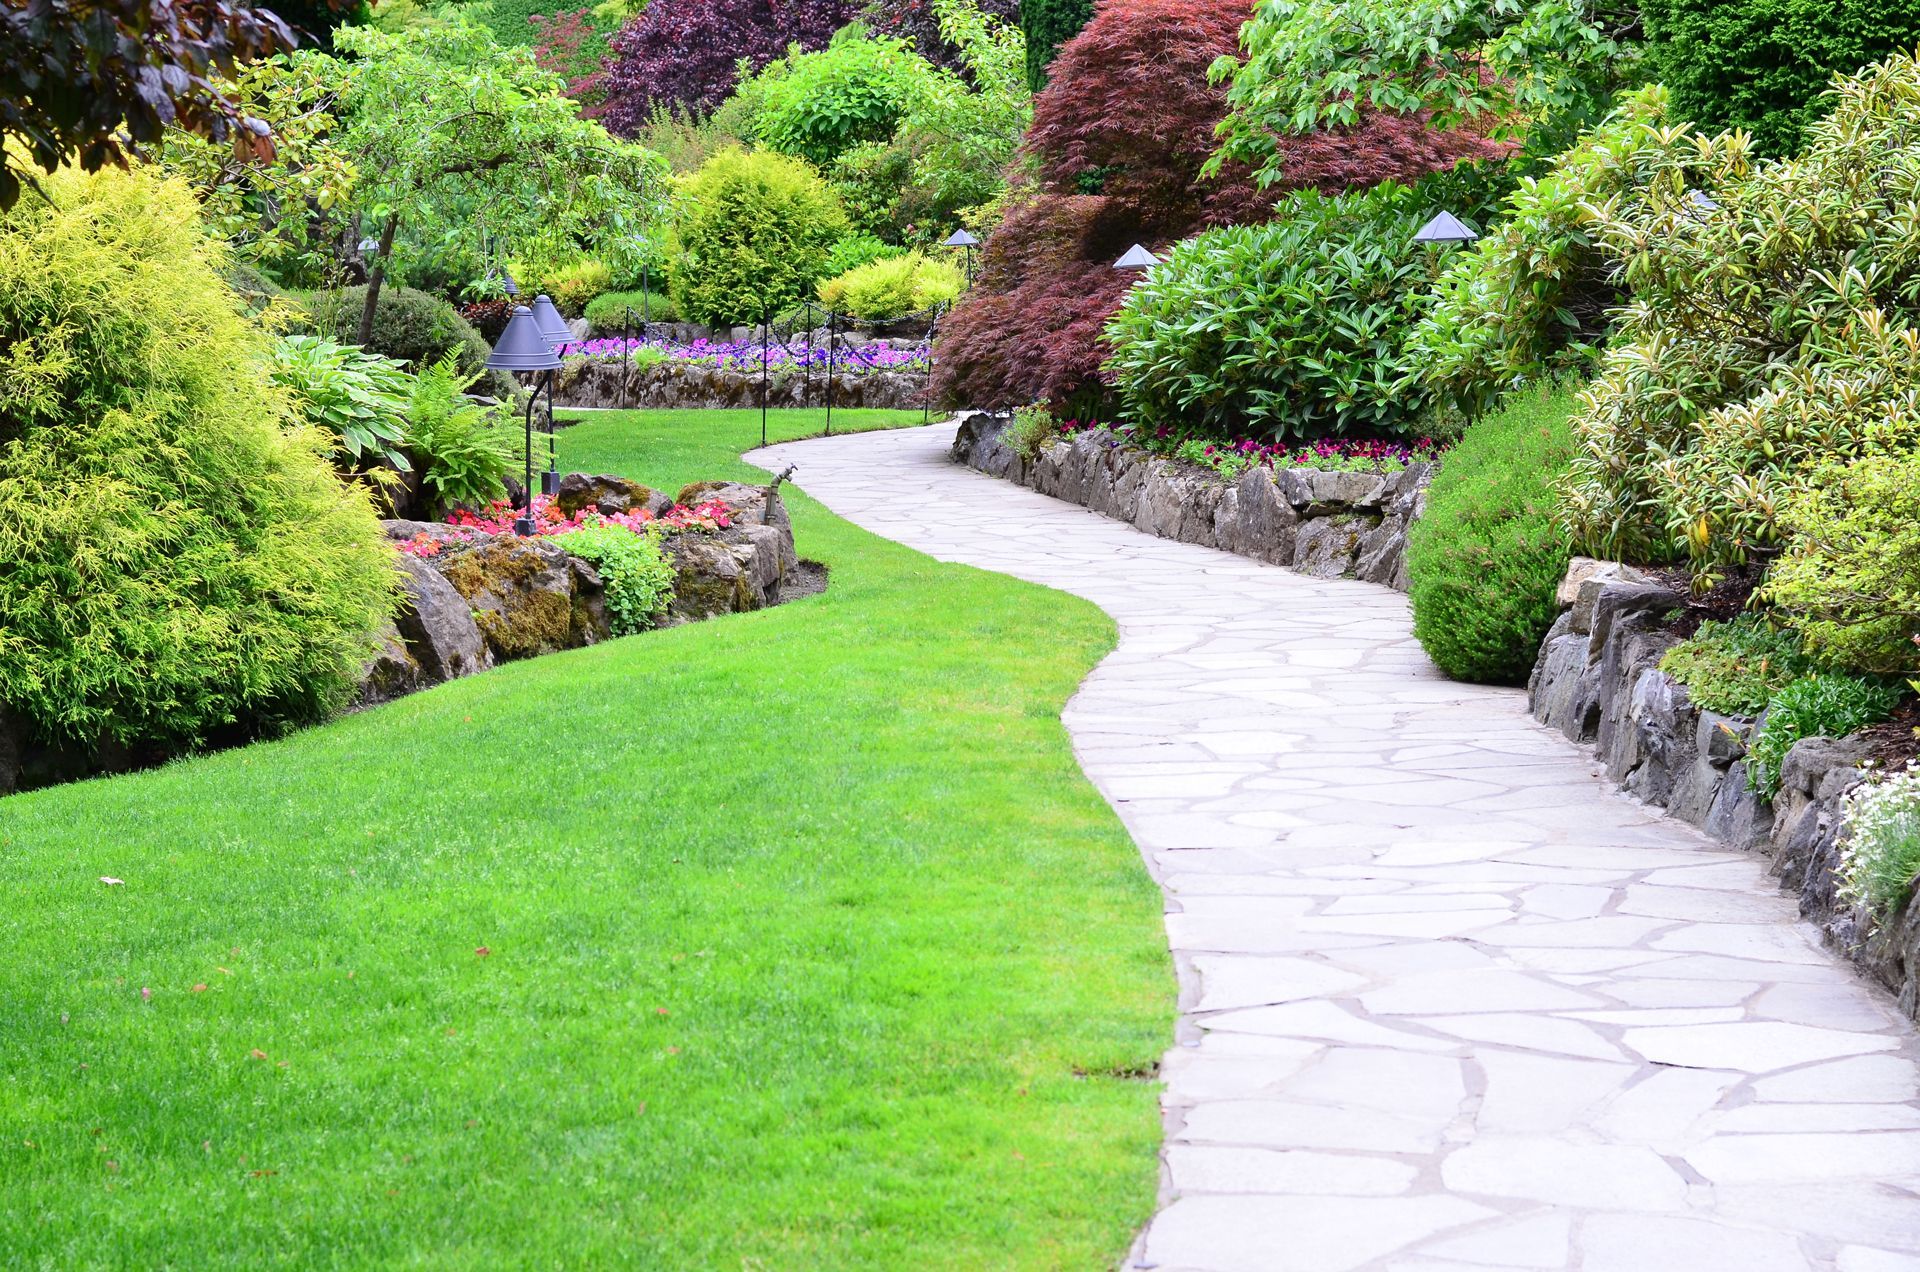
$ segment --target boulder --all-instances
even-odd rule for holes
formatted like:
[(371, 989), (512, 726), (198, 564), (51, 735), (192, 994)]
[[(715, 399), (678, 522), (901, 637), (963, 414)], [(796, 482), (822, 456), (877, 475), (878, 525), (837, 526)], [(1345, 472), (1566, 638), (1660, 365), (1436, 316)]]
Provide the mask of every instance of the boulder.
[(1308, 516), (1333, 515), (1351, 511), (1377, 493), (1383, 485), (1383, 479), (1376, 473), (1344, 471), (1303, 470), (1311, 496)]
[(395, 630), (418, 670), (420, 683), (433, 684), (491, 668), (494, 658), (474, 617), (473, 607), (434, 565), (422, 559), (401, 555), (404, 594), (394, 620)]
[(574, 561), (559, 544), (548, 538), (501, 535), (445, 551), (435, 561), (435, 567), (467, 603), (487, 647), (498, 662), (587, 645), (605, 634), (604, 627), (597, 630), (588, 606), (576, 607)]
[(668, 510), (673, 502), (670, 497), (647, 486), (617, 476), (600, 474), (590, 474), (568, 473), (560, 481), (555, 501), (562, 513), (571, 518), (587, 508), (596, 508), (603, 513), (622, 514), (642, 510), (658, 515)]
[(690, 532), (669, 536), (663, 543), (663, 551), (676, 573), (673, 598), (662, 625), (671, 625), (760, 608), (763, 602), (749, 568), (743, 564), (733, 545), (713, 535)]
[(1341, 578), (1351, 571), (1365, 531), (1370, 527), (1370, 521), (1356, 513), (1320, 517), (1304, 522), (1297, 533), (1292, 568), (1297, 572), (1320, 578)]
[(378, 635), (376, 648), (372, 656), (362, 667), (359, 685), (354, 697), (354, 705), (368, 706), (391, 700), (424, 687), (428, 682), (419, 664), (400, 635), (394, 621), (389, 620)]
[(1648, 584), (1654, 582), (1652, 577), (1641, 571), (1621, 563), (1577, 556), (1572, 558), (1556, 592), (1556, 600), (1562, 607), (1574, 605), (1579, 599), (1582, 586), (1588, 582)]
[(1295, 505), (1286, 495), (1279, 474), (1262, 467), (1253, 467), (1243, 474), (1237, 486), (1237, 542), (1229, 546), (1231, 550), (1277, 565), (1292, 565), (1300, 518)]

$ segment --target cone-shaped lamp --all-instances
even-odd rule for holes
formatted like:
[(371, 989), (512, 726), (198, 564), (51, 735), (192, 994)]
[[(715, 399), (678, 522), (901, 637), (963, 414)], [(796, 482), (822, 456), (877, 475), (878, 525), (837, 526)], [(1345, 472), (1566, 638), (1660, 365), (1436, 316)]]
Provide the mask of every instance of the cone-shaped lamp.
[(531, 308), (532, 315), (541, 333), (556, 350), (563, 345), (572, 343), (574, 339), (573, 333), (548, 296), (543, 294), (537, 296)]
[(1443, 245), (1471, 242), (1480, 237), (1477, 233), (1449, 212), (1441, 211), (1422, 227), (1413, 238), (1416, 243)]
[(964, 229), (958, 229), (949, 238), (945, 240), (943, 245), (951, 247), (976, 247), (981, 241)]
[(513, 372), (532, 372), (558, 369), (563, 363), (551, 343), (540, 330), (531, 310), (525, 306), (516, 306), (498, 341), (490, 353), (486, 364), (488, 368)]
[(1113, 268), (1122, 270), (1135, 269), (1145, 269), (1159, 263), (1158, 258), (1144, 246), (1136, 243), (1127, 250), (1114, 264)]

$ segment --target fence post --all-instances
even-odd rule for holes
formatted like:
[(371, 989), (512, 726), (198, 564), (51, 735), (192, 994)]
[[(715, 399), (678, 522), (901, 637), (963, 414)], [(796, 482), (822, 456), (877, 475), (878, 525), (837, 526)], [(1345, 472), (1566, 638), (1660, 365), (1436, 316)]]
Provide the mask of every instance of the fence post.
[(761, 447), (768, 445), (768, 430), (767, 426), (768, 412), (768, 343), (770, 320), (770, 314), (763, 300), (761, 331), (761, 366), (760, 389), (761, 429)]
[(829, 352), (826, 374), (826, 406), (825, 435), (830, 437), (833, 407), (835, 366), (837, 359), (837, 313), (828, 308)]

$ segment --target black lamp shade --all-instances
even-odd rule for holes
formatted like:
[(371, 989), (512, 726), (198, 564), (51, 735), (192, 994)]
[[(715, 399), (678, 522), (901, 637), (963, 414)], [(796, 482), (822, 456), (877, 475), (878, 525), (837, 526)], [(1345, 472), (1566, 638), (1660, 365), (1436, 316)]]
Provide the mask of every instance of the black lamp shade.
[(510, 298), (519, 295), (519, 289), (512, 273), (502, 270), (502, 290)]
[(944, 241), (944, 246), (955, 247), (969, 247), (978, 246), (981, 241), (964, 229), (958, 229), (949, 238)]
[(1158, 258), (1144, 246), (1136, 243), (1127, 250), (1114, 264), (1113, 268), (1122, 270), (1135, 269), (1146, 269), (1158, 263)]
[(1441, 211), (1422, 227), (1414, 237), (1414, 242), (1426, 244), (1455, 244), (1475, 241), (1479, 235), (1449, 212)]
[(536, 297), (531, 310), (534, 319), (542, 335), (555, 347), (573, 342), (574, 335), (548, 296), (542, 294)]
[(525, 306), (516, 306), (498, 341), (493, 348), (486, 362), (487, 368), (512, 372), (553, 370), (561, 367), (562, 361), (550, 342), (540, 330), (531, 310)]

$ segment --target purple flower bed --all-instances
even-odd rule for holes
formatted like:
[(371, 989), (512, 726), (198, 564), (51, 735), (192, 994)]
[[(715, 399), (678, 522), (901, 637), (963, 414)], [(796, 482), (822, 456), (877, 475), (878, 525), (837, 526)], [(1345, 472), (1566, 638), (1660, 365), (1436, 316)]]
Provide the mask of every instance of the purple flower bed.
[[(762, 365), (762, 346), (754, 341), (721, 342), (704, 339), (686, 343), (614, 337), (561, 345), (561, 355), (603, 361), (620, 361), (624, 355), (651, 349), (673, 363), (757, 373)], [(925, 374), (930, 366), (930, 348), (925, 342), (902, 350), (878, 343), (856, 346), (840, 346), (830, 359), (835, 370), (843, 376), (890, 372)], [(785, 345), (772, 342), (765, 349), (766, 365), (770, 373), (787, 373), (814, 369), (827, 370), (831, 354), (826, 343)]]

